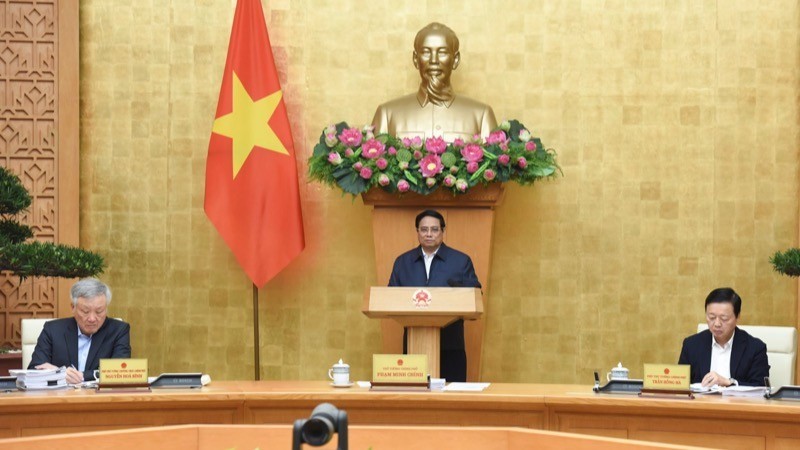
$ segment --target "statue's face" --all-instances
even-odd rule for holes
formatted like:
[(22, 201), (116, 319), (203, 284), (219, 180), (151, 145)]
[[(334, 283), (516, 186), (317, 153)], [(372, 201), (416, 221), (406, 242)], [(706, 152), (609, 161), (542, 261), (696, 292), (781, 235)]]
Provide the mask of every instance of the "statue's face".
[(451, 73), (458, 65), (460, 57), (459, 52), (454, 52), (452, 47), (448, 43), (446, 37), (441, 33), (429, 33), (423, 40), (419, 48), (415, 49), (413, 57), (415, 66), (419, 71), (421, 78), (426, 82), (430, 84), (433, 79), (437, 79), (442, 85), (449, 85)]

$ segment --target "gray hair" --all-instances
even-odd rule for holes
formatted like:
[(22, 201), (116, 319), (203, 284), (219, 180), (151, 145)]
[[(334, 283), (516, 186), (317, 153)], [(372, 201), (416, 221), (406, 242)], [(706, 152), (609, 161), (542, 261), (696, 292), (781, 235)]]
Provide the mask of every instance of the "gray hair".
[(107, 285), (96, 278), (83, 278), (74, 284), (71, 289), (71, 297), (72, 305), (75, 306), (79, 298), (91, 299), (101, 295), (105, 295), (107, 305), (110, 303), (112, 296), (111, 290)]

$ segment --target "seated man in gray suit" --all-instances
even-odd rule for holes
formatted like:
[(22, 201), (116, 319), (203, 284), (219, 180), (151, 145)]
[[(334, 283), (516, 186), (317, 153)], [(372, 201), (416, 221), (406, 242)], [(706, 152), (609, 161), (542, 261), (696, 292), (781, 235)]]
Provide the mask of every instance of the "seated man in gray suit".
[(99, 280), (94, 278), (84, 278), (75, 283), (71, 289), (71, 296), (73, 317), (53, 320), (46, 322), (39, 337), (28, 369), (51, 369), (63, 366), (67, 368), (67, 382), (72, 384), (94, 379), (93, 371), (98, 369), (100, 358), (129, 358), (131, 354), (129, 324), (119, 320), (107, 320), (107, 308), (112, 296), (110, 288)]

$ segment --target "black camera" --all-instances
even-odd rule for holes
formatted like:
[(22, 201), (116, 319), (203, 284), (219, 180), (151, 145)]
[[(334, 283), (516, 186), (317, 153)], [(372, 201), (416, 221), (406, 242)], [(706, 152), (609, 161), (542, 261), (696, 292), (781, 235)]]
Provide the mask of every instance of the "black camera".
[(338, 433), (338, 437), (337, 450), (348, 450), (347, 433), (348, 425), (347, 412), (338, 410), (334, 405), (328, 403), (324, 403), (315, 407), (309, 419), (299, 419), (295, 421), (293, 431), (293, 450), (300, 450), (301, 444), (306, 443), (312, 446), (322, 446), (329, 442), (334, 434)]

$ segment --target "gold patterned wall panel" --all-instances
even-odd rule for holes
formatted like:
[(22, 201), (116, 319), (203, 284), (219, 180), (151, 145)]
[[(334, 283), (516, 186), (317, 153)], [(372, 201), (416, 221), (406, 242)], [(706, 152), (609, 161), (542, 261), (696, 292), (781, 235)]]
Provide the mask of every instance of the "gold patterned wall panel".
[[(77, 168), (61, 161), (77, 160), (77, 141), (69, 131), (60, 136), (58, 132), (62, 116), (72, 114), (72, 108), (63, 106), (77, 103), (77, 90), (71, 90), (71, 79), (76, 81), (78, 60), (61, 61), (77, 44), (77, 19), (71, 13), (77, 13), (78, 3), (73, 1), (48, 1), (2, 0), (0, 4), (0, 163), (19, 176), (33, 198), (32, 206), (17, 218), (32, 227), (36, 240), (77, 244), (77, 222), (65, 231), (61, 216), (77, 214), (77, 198), (71, 203), (61, 197), (65, 189), (60, 172), (66, 168), (65, 179), (68, 186), (77, 186)], [(60, 312), (58, 282), (52, 279), (29, 279), (21, 284), (16, 276), (1, 274), (0, 279), (0, 346), (20, 346), (20, 319), (27, 317), (56, 317)], [(62, 97), (61, 88), (67, 89)]]
[[(380, 349), (379, 326), (359, 313), (364, 288), (375, 282), (370, 212), (361, 202), (307, 181), (305, 162), (324, 125), (344, 119), (357, 126), (369, 122), (378, 103), (416, 89), (417, 75), (411, 64), (411, 45), (416, 30), (434, 19), (450, 25), (461, 38), (462, 61), (452, 80), (457, 91), (493, 104), (498, 118), (518, 118), (558, 152), (565, 177), (528, 188), (511, 186), (497, 211), (482, 375), (486, 381), (589, 382), (592, 372), (622, 361), (638, 377), (642, 363), (676, 361), (681, 340), (702, 320), (702, 300), (713, 287), (732, 285), (745, 299), (742, 322), (777, 325), (795, 324), (795, 282), (772, 273), (767, 260), (771, 253), (796, 242), (798, 207), (798, 9), (796, 1), (697, 1), (643, 2), (605, 1), (405, 2), (264, 0), (263, 5), (298, 152), (307, 248), (290, 266), (260, 291), (261, 375), (271, 379), (322, 379), (328, 366), (341, 357), (352, 365), (354, 379), (368, 378), (372, 353)], [(217, 379), (250, 378), (253, 371), (251, 286), (203, 213), (204, 164), (231, 27), (234, 1), (156, 0), (144, 2), (85, 0), (81, 3), (81, 242), (108, 257), (107, 279), (115, 291), (112, 313), (132, 322), (134, 355), (149, 358), (154, 372), (203, 370)]]

